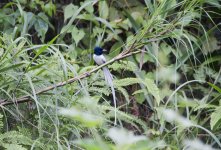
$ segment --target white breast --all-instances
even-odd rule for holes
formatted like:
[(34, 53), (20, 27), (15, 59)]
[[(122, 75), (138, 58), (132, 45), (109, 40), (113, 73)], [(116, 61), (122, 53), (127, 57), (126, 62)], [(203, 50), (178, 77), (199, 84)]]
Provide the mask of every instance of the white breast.
[(105, 63), (106, 61), (105, 57), (102, 55), (95, 55), (94, 53), (93, 58), (97, 65), (101, 65)]

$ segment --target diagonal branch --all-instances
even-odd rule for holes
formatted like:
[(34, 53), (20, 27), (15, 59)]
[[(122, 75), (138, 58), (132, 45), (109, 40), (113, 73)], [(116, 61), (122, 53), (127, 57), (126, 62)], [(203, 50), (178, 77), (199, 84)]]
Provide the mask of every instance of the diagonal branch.
[[(36, 94), (37, 95), (41, 94), (54, 89), (58, 87), (61, 87), (74, 82), (89, 76), (94, 72), (95, 72), (103, 67), (113, 63), (114, 62), (130, 56), (136, 54), (140, 53), (141, 51), (139, 50), (137, 51), (131, 52), (124, 54), (120, 54), (114, 58), (104, 64), (97, 67), (93, 69), (78, 76), (71, 78), (66, 81), (60, 82), (52, 86), (47, 87), (44, 89), (37, 91)], [(6, 105), (22, 103), (26, 102), (31, 101), (31, 97), (28, 95), (24, 96), (18, 98), (15, 98), (15, 101), (13, 101), (6, 99), (0, 101), (0, 106), (6, 106)]]

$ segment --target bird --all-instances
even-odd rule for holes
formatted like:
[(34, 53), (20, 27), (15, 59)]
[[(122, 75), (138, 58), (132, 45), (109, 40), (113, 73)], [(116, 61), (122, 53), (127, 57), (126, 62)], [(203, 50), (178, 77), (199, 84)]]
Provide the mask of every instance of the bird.
[[(113, 82), (113, 78), (112, 74), (111, 74), (109, 69), (105, 66), (101, 69), (103, 69), (104, 77), (106, 82), (108, 86), (110, 86), (112, 92), (114, 105), (115, 109), (115, 119), (114, 123), (115, 125), (117, 124), (116, 115), (116, 99), (114, 87)], [(95, 62), (97, 65), (101, 65), (105, 63), (106, 63), (106, 59), (103, 54), (103, 48), (102, 48), (98, 46), (97, 45), (94, 49), (94, 51), (93, 58)]]

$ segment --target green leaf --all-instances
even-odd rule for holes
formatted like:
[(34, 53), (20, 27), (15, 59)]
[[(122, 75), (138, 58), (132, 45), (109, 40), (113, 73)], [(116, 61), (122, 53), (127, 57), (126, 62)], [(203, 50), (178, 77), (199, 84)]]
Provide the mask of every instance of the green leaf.
[[(136, 102), (139, 102), (137, 103), (141, 104), (145, 101), (145, 97), (144, 92), (142, 93), (137, 93), (135, 94)], [(143, 91), (145, 90), (143, 89), (142, 89)]]
[(14, 143), (24, 145), (32, 145), (33, 142), (29, 136), (28, 138), (28, 136), (16, 131), (8, 131), (10, 132), (6, 132), (0, 136), (2, 140), (3, 139), (4, 141), (8, 141), (8, 143)]
[(83, 30), (79, 30), (75, 27), (74, 26), (72, 30), (71, 34), (72, 32), (72, 37), (74, 40), (76, 44), (76, 46), (77, 46), (80, 40), (84, 37), (85, 33)]
[(99, 2), (99, 13), (101, 18), (106, 19), (107, 19), (109, 12), (109, 8), (106, 1), (104, 0), (100, 1)]
[(99, 22), (100, 22), (105, 25), (112, 31), (114, 32), (112, 33), (115, 33), (114, 29), (113, 29), (111, 24), (106, 20), (100, 17), (94, 17), (94, 19), (98, 21)]
[(73, 14), (78, 10), (78, 6), (76, 6), (71, 3), (72, 4), (67, 5), (64, 10), (64, 21), (65, 21), (71, 17), (72, 17)]
[(4, 53), (4, 49), (2, 48), (0, 48), (0, 58)]
[(3, 147), (7, 149), (5, 150), (16, 150), (14, 149), (19, 150), (27, 150), (27, 149), (20, 145), (16, 144), (6, 144), (2, 145), (5, 146)]
[[(3, 131), (2, 130), (4, 125), (3, 120), (3, 116), (0, 112), (0, 131)], [(0, 133), (1, 133), (2, 132), (0, 132)]]
[(188, 13), (187, 13), (179, 20), (182, 26), (186, 26), (189, 25), (192, 20), (196, 18), (200, 17), (199, 13), (194, 12), (190, 12)]
[[(95, 2), (93, 1), (87, 1), (89, 2), (85, 1), (81, 6), (81, 7), (74, 12), (71, 16), (71, 18), (67, 25), (66, 24), (65, 29), (62, 29), (61, 33), (63, 33), (67, 32), (67, 31), (71, 26), (76, 18), (83, 9), (88, 6), (92, 4), (93, 3)], [(60, 40), (64, 38), (65, 34), (62, 34), (58, 40), (58, 42), (62, 41)]]
[(85, 139), (81, 139), (74, 141), (74, 143), (81, 146), (81, 150), (83, 147), (83, 149), (88, 150), (102, 150), (106, 148), (107, 147), (106, 143), (102, 142), (102, 145), (100, 141), (94, 139), (84, 138)]
[(212, 130), (216, 128), (214, 127), (218, 127), (216, 126), (221, 124), (217, 124), (220, 123), (221, 117), (220, 113), (221, 115), (221, 106), (218, 107), (217, 107), (215, 111), (211, 114), (210, 126)]
[(125, 98), (128, 103), (129, 103), (129, 95), (126, 89), (125, 89), (121, 87), (116, 88), (119, 89), (117, 90), (121, 92), (121, 93)]
[(27, 71), (31, 65), (38, 56), (46, 50), (49, 46), (53, 44), (53, 42), (57, 39), (60, 34), (59, 34), (53, 38), (49, 43), (43, 46), (38, 50), (36, 54), (32, 60), (26, 68)]
[(219, 56), (212, 56), (206, 59), (201, 65), (202, 66), (204, 66), (211, 63), (218, 61), (218, 63), (221, 59), (221, 56), (217, 55)]
[[(89, 14), (93, 14), (94, 10), (94, 9), (93, 5), (89, 5), (85, 7), (85, 9)], [(82, 5), (85, 3), (81, 2), (81, 6)]]
[(36, 21), (34, 26), (37, 33), (38, 33), (38, 37), (41, 37), (41, 41), (43, 42), (45, 38), (45, 35), (48, 29), (48, 24), (44, 19), (48, 18), (47, 17), (44, 13), (39, 13), (38, 16), (39, 16), (37, 20)]
[(119, 87), (126, 86), (138, 83), (142, 82), (141, 81), (141, 80), (137, 78), (125, 78), (123, 79), (122, 79), (114, 81), (114, 85)]
[(111, 68), (116, 71), (119, 71), (124, 70), (133, 71), (137, 69), (136, 64), (134, 62), (125, 60), (121, 60), (121, 61), (116, 62), (111, 65), (109, 65), (109, 68)]
[(163, 7), (161, 9), (163, 10), (160, 10), (164, 13), (166, 13), (171, 10), (175, 8), (177, 1), (175, 0), (166, 0), (168, 1), (161, 0), (160, 3), (161, 3)]
[(26, 4), (27, 2), (27, 0), (19, 0), (17, 1), (21, 4)]
[(221, 7), (220, 2), (219, 4), (219, 0), (206, 0), (206, 3), (210, 4), (219, 8)]
[(29, 68), (28, 71), (35, 70), (40, 68), (45, 65), (44, 62), (43, 64), (39, 64)]
[(12, 69), (17, 68), (23, 65), (24, 64), (26, 63), (19, 63), (17, 64), (16, 64), (2, 68), (1, 70), (0, 68), (0, 73), (7, 71)]
[(152, 0), (144, 0), (145, 3), (148, 9), (151, 13), (154, 11), (154, 6), (151, 1)]
[(221, 94), (221, 88), (220, 88), (217, 86), (209, 82), (207, 82), (208, 84)]
[[(145, 54), (143, 56), (143, 63), (146, 63), (147, 61), (154, 62), (153, 58), (149, 55)], [(137, 62), (140, 62), (142, 56), (141, 55), (143, 54), (140, 53), (138, 54), (136, 54), (135, 58)]]
[(120, 42), (116, 42), (111, 48), (110, 51), (109, 56), (113, 57), (118, 55), (120, 53), (122, 44)]
[(126, 16), (127, 16), (129, 20), (132, 25), (133, 29), (136, 31), (138, 31), (139, 27), (139, 25), (134, 19), (130, 13), (125, 9), (124, 8), (124, 12)]
[(59, 113), (64, 116), (73, 118), (73, 119), (78, 121), (84, 125), (88, 127), (93, 127), (98, 126), (102, 124), (103, 120), (101, 117), (91, 113), (92, 112), (79, 110), (75, 108), (66, 109), (68, 108), (63, 108), (61, 109), (60, 109)]
[(56, 10), (56, 7), (50, 0), (50, 2), (43, 6), (43, 9), (45, 13), (47, 13), (51, 18), (54, 13), (55, 15)]
[(28, 12), (27, 15), (28, 29), (26, 30), (28, 30), (33, 26), (36, 21), (36, 17), (32, 12)]
[(120, 15), (122, 15), (122, 14), (118, 12), (118, 10), (114, 7), (110, 7), (109, 9), (110, 13), (109, 14), (109, 18), (107, 18), (111, 21), (114, 21), (120, 19)]
[(159, 105), (161, 100), (160, 97), (160, 93), (158, 88), (152, 79), (146, 78), (144, 83), (146, 86), (149, 92), (153, 95), (156, 100), (158, 107)]

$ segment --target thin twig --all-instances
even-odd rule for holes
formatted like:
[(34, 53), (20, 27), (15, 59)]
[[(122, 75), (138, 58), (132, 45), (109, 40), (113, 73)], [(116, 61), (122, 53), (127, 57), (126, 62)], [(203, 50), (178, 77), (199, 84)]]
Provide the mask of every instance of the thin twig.
[[(136, 54), (140, 53), (141, 51), (139, 50), (137, 51), (128, 53), (123, 55), (119, 55), (102, 65), (99, 66), (93, 69), (78, 76), (71, 78), (66, 81), (60, 82), (52, 86), (46, 87), (45, 89), (37, 91), (36, 94), (37, 95), (41, 94), (54, 89), (58, 87), (61, 87), (74, 82), (89, 76), (94, 72), (95, 72), (103, 67), (113, 63), (114, 62), (130, 56)], [(9, 99), (1, 100), (0, 102), (0, 106), (6, 106), (6, 105), (22, 103), (26, 102), (31, 101), (31, 97), (28, 95), (24, 96), (18, 98), (15, 98), (15, 101), (7, 100)]]

